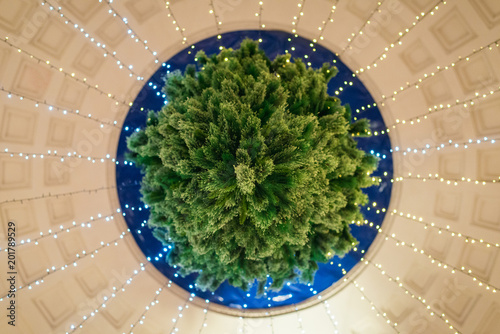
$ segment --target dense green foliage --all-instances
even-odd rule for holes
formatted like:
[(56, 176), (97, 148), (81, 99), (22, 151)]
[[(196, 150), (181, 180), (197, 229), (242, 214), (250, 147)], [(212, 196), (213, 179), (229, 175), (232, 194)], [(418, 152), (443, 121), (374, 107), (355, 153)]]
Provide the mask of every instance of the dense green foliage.
[(335, 254), (342, 255), (357, 243), (350, 233), (349, 224), (362, 218), (358, 207), (368, 200), (360, 189), (374, 184), (370, 173), (376, 168), (376, 159), (357, 148), (353, 136), (370, 134), (367, 120), (350, 123), (350, 108), (341, 105), (340, 99), (327, 95), (327, 83), (337, 73), (337, 69), (326, 64), (319, 70), (308, 69), (299, 58), (291, 62), (289, 55), (279, 56), (271, 62), (252, 40), (244, 40), (239, 50), (225, 49), (209, 58), (201, 51), (196, 55), (201, 68), (197, 73), (195, 66), (188, 67), (184, 75), (179, 72), (169, 75), (164, 89), (169, 102), (159, 113), (150, 112), (146, 128), (128, 138), (130, 157), (144, 172), (142, 187), (143, 201), (149, 205), (151, 214), (148, 223), (157, 238), (174, 246), (168, 257), (169, 264), (179, 266), (182, 274), (199, 273), (197, 284), (199, 288), (215, 290), (226, 278), (231, 285), (246, 289), (256, 278), (262, 287), (268, 274), (273, 280), (272, 288), (279, 288), (287, 281), (299, 276), (302, 281), (312, 281), (318, 262), (325, 262)]

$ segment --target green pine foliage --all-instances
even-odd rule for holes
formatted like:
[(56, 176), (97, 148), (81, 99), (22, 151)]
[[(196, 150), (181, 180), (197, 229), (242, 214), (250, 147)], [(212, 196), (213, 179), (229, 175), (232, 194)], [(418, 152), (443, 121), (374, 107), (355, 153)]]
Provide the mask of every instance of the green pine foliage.
[(149, 112), (146, 128), (128, 137), (129, 156), (143, 171), (142, 189), (143, 201), (150, 206), (149, 224), (158, 240), (174, 246), (168, 257), (169, 264), (180, 266), (181, 274), (199, 273), (196, 283), (200, 289), (214, 290), (226, 279), (231, 285), (245, 289), (257, 279), (261, 292), (268, 275), (273, 281), (271, 288), (280, 288), (285, 282), (299, 278), (303, 283), (312, 281), (319, 262), (325, 262), (335, 255), (343, 255), (357, 243), (350, 231), (349, 224), (363, 219), (358, 208), (368, 200), (360, 189), (376, 183), (370, 174), (376, 168), (377, 159), (356, 148), (354, 137), (370, 135), (367, 119), (352, 123), (349, 106), (342, 106), (340, 99), (327, 95), (327, 83), (338, 71), (327, 64), (316, 70), (309, 68), (299, 59), (290, 60), (290, 55), (281, 55), (271, 62), (253, 40), (244, 40), (238, 50), (224, 49), (217, 55), (207, 56), (202, 50), (197, 54), (200, 70), (190, 65), (183, 74), (176, 72), (168, 76), (164, 90), (169, 102), (159, 113)]

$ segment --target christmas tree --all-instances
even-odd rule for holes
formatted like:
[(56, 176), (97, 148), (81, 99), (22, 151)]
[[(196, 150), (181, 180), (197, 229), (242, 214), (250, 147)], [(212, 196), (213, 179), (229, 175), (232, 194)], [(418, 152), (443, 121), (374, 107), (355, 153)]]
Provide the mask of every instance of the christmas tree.
[(129, 158), (141, 167), (144, 174), (141, 189), (143, 200), (150, 208), (149, 226), (154, 229), (154, 235), (165, 244), (173, 246), (168, 258), (169, 265), (178, 265), (181, 274), (199, 273), (196, 283), (199, 288), (214, 290), (226, 279), (231, 285), (245, 289), (257, 280), (261, 291), (268, 277), (273, 278), (271, 288), (280, 288), (285, 282), (299, 278), (303, 283), (312, 281), (319, 262), (325, 262), (335, 255), (343, 255), (357, 243), (350, 231), (349, 224), (363, 219), (359, 207), (368, 201), (360, 189), (376, 183), (370, 174), (376, 168), (377, 159), (358, 149), (353, 136), (369, 136), (369, 122), (364, 119), (351, 123), (350, 109), (337, 98), (327, 95), (327, 84), (338, 70), (325, 63), (319, 70), (308, 67), (299, 59), (291, 59), (289, 54), (277, 56), (272, 62), (253, 40), (244, 40), (238, 50), (222, 49), (218, 55), (207, 56), (202, 50), (197, 55), (198, 67), (188, 66), (184, 74), (175, 72), (168, 75), (164, 89), (169, 102), (160, 112), (149, 111), (146, 127), (128, 138)]

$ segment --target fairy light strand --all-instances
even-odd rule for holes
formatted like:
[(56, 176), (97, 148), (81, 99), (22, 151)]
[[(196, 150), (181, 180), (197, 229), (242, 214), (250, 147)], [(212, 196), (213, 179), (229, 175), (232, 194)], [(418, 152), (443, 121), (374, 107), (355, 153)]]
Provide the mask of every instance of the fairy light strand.
[(222, 25), (222, 22), (215, 9), (214, 2), (215, 1), (211, 0), (209, 4), (211, 8), (209, 11), (210, 14), (213, 14), (217, 33), (220, 40), (221, 36), (220, 34), (221, 30), (220, 25)]
[(469, 183), (477, 185), (484, 185), (497, 183), (496, 179), (488, 180), (475, 180), (468, 178), (463, 177), (460, 179), (446, 179), (438, 175), (440, 174), (433, 174), (431, 173), (426, 176), (422, 176), (418, 173), (417, 176), (410, 175), (413, 173), (409, 173), (409, 175), (404, 177), (400, 176), (390, 180), (393, 182), (402, 182), (406, 180), (413, 180), (425, 182), (430, 181), (438, 181), (447, 185), (451, 185), (458, 186), (459, 183)]
[[(51, 268), (47, 268), (45, 274), (23, 286), (16, 287), (16, 291), (18, 291), (27, 288), (30, 290), (34, 287), (44, 283), (44, 279), (55, 274), (56, 273), (74, 267), (76, 267), (78, 262), (88, 257), (94, 258), (96, 254), (98, 254), (100, 250), (109, 247), (113, 245), (118, 247), (118, 241), (122, 240), (126, 236), (130, 234), (130, 229), (125, 232), (121, 232), (119, 237), (105, 243), (102, 240), (99, 247), (90, 252), (82, 251), (82, 256), (80, 253), (76, 254), (76, 259), (59, 267), (52, 266)], [(9, 295), (7, 293), (0, 298), (0, 302)]]
[(99, 2), (104, 2), (109, 8), (108, 13), (115, 17), (119, 18), (121, 22), (125, 25), (127, 29), (127, 33), (130, 37), (133, 40), (137, 43), (141, 43), (144, 47), (144, 49), (148, 51), (153, 57), (155, 63), (159, 63), (159, 60), (157, 56), (157, 52), (156, 51), (152, 51), (151, 49), (147, 44), (147, 40), (145, 40), (140, 37), (139, 36), (136, 31), (134, 31), (128, 22), (128, 19), (119, 14), (113, 6), (112, 7), (113, 0), (99, 0)]
[(351, 34), (351, 36), (347, 39), (347, 43), (346, 47), (344, 47), (338, 56), (342, 56), (345, 52), (348, 49), (352, 49), (351, 45), (352, 43), (358, 36), (363, 34), (363, 31), (366, 26), (371, 24), (371, 19), (375, 13), (380, 12), (381, 12), (380, 7), (384, 2), (386, 0), (382, 0), (378, 2), (377, 1), (377, 6), (375, 8), (370, 14), (366, 21), (363, 24), (358, 30), (357, 32)]
[(269, 318), (271, 331), (272, 334), (275, 334), (274, 327), (273, 316), (270, 316)]
[(466, 234), (452, 230), (449, 225), (442, 227), (437, 225), (433, 222), (429, 222), (425, 221), (422, 217), (418, 217), (409, 213), (404, 213), (396, 209), (394, 209), (390, 214), (397, 217), (402, 217), (409, 221), (419, 224), (426, 230), (430, 228), (438, 231), (438, 234), (442, 234), (442, 232), (445, 232), (452, 236), (463, 240), (464, 243), (478, 244), (483, 246), (487, 248), (495, 247), (500, 248), (500, 243), (496, 243), (490, 242), (470, 236)]
[(405, 29), (398, 34), (399, 36), (395, 41), (385, 48), (383, 52), (372, 61), (368, 66), (362, 67), (355, 71), (356, 74), (359, 74), (378, 66), (377, 62), (385, 60), (387, 57), (387, 53), (392, 49), (397, 46), (402, 44), (401, 40), (404, 37), (417, 26), (417, 24), (423, 21), (426, 17), (434, 15), (440, 8), (440, 4), (445, 5), (447, 2), (443, 0), (440, 0), (430, 9), (425, 13), (423, 12), (416, 16), (410, 27)]
[(170, 3), (171, 2), (167, 1), (165, 3), (165, 8), (166, 8), (168, 12), (167, 16), (172, 18), (173, 21), (171, 22), (176, 26), (175, 30), (179, 32), (182, 38), (182, 44), (186, 44), (187, 40), (187, 38), (184, 33), (185, 29), (186, 28), (182, 28), (175, 17), (175, 16), (171, 8), (170, 7)]
[(326, 299), (323, 303), (324, 308), (326, 313), (327, 313), (329, 319), (333, 326), (334, 330), (333, 334), (339, 334), (338, 327), (338, 323), (335, 318), (335, 317), (332, 312), (331, 312), (329, 303), (328, 303)]
[(0, 202), (0, 204), (20, 202), (22, 203), (24, 202), (36, 200), (40, 199), (57, 197), (72, 196), (76, 194), (87, 193), (91, 194), (100, 191), (114, 189), (116, 189), (116, 186), (109, 186), (105, 187), (101, 187), (90, 189), (82, 189), (77, 191), (73, 191), (64, 193), (51, 194), (50, 192), (45, 194), (45, 193), (41, 195), (25, 198), (19, 199), (13, 199), (7, 200)]
[(74, 159), (78, 159), (94, 163), (99, 162), (103, 163), (106, 162), (111, 162), (115, 163), (117, 159), (113, 158), (108, 154), (104, 157), (97, 157), (85, 156), (78, 154), (75, 152), (69, 152), (66, 154), (58, 154), (56, 149), (53, 153), (50, 149), (47, 153), (32, 153), (11, 151), (11, 150), (5, 147), (4, 151), (0, 151), (0, 155), (8, 155), (13, 158), (17, 157), (22, 158), (26, 160), (30, 159), (34, 159), (55, 158), (59, 158), (61, 162), (68, 160)]
[(334, 22), (333, 16), (336, 10), (336, 7), (339, 1), (340, 0), (335, 0), (333, 5), (326, 20), (322, 22), (322, 26), (319, 26), (318, 29), (320, 32), (317, 39), (313, 39), (313, 43), (317, 43), (318, 40), (324, 40), (324, 36), (323, 35), (326, 27), (329, 22)]
[[(430, 118), (428, 117), (443, 111), (450, 111), (457, 107), (463, 107), (465, 111), (472, 112), (469, 108), (475, 105), (479, 100), (483, 100), (496, 94), (500, 91), (500, 86), (497, 88), (488, 90), (487, 92), (475, 92), (474, 97), (463, 100), (456, 100), (452, 103), (436, 105), (432, 107), (429, 107), (428, 112), (402, 120), (396, 118), (396, 122), (387, 127), (385, 130), (371, 132), (372, 136), (377, 136), (384, 135), (389, 132), (396, 128), (404, 125), (407, 126), (411, 126), (419, 124)], [(383, 106), (385, 105), (384, 101), (379, 104)], [(359, 109), (356, 109), (356, 113), (359, 113)], [(368, 109), (362, 109), (362, 111), (366, 111)]]
[(420, 304), (424, 306), (427, 311), (428, 311), (430, 316), (436, 316), (443, 321), (448, 328), (455, 331), (455, 334), (462, 334), (455, 326), (451, 325), (449, 320), (444, 313), (440, 313), (433, 309), (431, 304), (426, 303), (426, 300), (420, 296), (416, 295), (407, 288), (404, 284), (400, 282), (400, 278), (398, 277), (395, 278), (390, 275), (384, 270), (382, 269), (382, 265), (374, 263), (366, 259), (360, 259), (366, 265), (370, 264), (372, 266), (377, 269), (380, 274), (387, 277), (389, 281), (393, 282), (400, 288), (404, 291), (406, 295), (408, 295), (413, 299), (417, 300)]
[(258, 18), (258, 23), (259, 29), (261, 29), (265, 28), (265, 24), (262, 23), (262, 19), (263, 5), (263, 1), (259, 1), (259, 11), (255, 13), (255, 17), (256, 15)]
[(391, 321), (384, 312), (381, 311), (367, 296), (364, 292), (364, 287), (360, 286), (355, 280), (350, 282), (360, 293), (362, 295), (361, 299), (365, 300), (370, 304), (371, 308), (374, 312), (376, 312), (377, 316), (384, 318), (386, 323), (390, 325), (394, 330), (396, 333), (400, 333), (398, 329), (397, 328), (397, 323)]
[(166, 287), (170, 287), (172, 282), (173, 281), (169, 281), (164, 284), (157, 290), (156, 289), (154, 297), (151, 301), (151, 302), (146, 305), (145, 309), (139, 317), (134, 323), (130, 325), (131, 329), (130, 328), (129, 334), (133, 334), (134, 329), (138, 324), (142, 324), (144, 319), (145, 319), (147, 313), (151, 308), (159, 303), (158, 299), (160, 295), (165, 289)]
[(93, 37), (87, 32), (81, 26), (74, 22), (63, 13), (62, 14), (62, 9), (59, 5), (58, 7), (54, 6), (47, 0), (43, 0), (41, 3), (43, 7), (45, 4), (49, 5), (49, 11), (55, 11), (58, 15), (57, 16), (64, 20), (64, 23), (72, 27), (100, 49), (104, 50), (104, 57), (108, 56), (114, 59), (116, 63), (120, 69), (124, 69), (129, 72), (129, 77), (135, 77), (139, 81), (143, 81), (144, 79), (132, 69), (134, 65), (127, 65), (120, 60), (116, 55), (116, 51), (110, 51), (104, 43), (97, 42), (96, 38)]
[(1, 41), (13, 48), (17, 50), (18, 53), (25, 54), (30, 58), (36, 60), (38, 63), (43, 64), (53, 70), (64, 75), (64, 77), (69, 78), (83, 85), (89, 89), (91, 89), (113, 100), (118, 104), (129, 105), (127, 102), (117, 99), (113, 94), (104, 92), (104, 91), (98, 88), (98, 85), (91, 85), (87, 82), (87, 78), (80, 79), (74, 72), (70, 73), (65, 70), (61, 67), (53, 65), (50, 60), (45, 60), (15, 45), (9, 41), (9, 37), (4, 38), (0, 38), (0, 42)]
[(299, 9), (299, 11), (298, 15), (294, 16), (293, 19), (292, 24), (293, 28), (292, 29), (292, 33), (296, 35), (294, 36), (297, 37), (297, 32), (296, 28), (297, 28), (301, 18), (304, 14), (303, 10), (306, 0), (300, 0), (298, 4), (297, 5)]
[(206, 319), (207, 321), (208, 310), (206, 307), (204, 310), (203, 308), (204, 315), (202, 325), (200, 327), (198, 334), (202, 334), (203, 330), (207, 327)]
[(451, 139), (443, 143), (438, 144), (431, 146), (430, 144), (426, 144), (424, 147), (412, 148), (408, 147), (404, 149), (397, 147), (398, 148), (391, 151), (392, 152), (398, 152), (406, 155), (411, 153), (416, 154), (425, 154), (431, 150), (435, 150), (439, 151), (448, 148), (462, 149), (461, 148), (467, 149), (471, 146), (485, 144), (493, 144), (497, 143), (500, 139), (500, 137), (491, 138), (487, 137), (482, 137), (473, 139), (471, 138), (465, 141), (455, 142)]
[(418, 79), (414, 82), (404, 87), (400, 86), (399, 91), (394, 91), (393, 94), (388, 96), (382, 95), (382, 101), (385, 101), (389, 99), (396, 100), (396, 96), (402, 92), (410, 88), (414, 87), (418, 89), (422, 83), (428, 79), (433, 77), (438, 74), (454, 67), (460, 63), (464, 61), (468, 62), (473, 56), (485, 50), (493, 50), (493, 46), (499, 47), (500, 38), (485, 46), (478, 49), (474, 49), (471, 53), (463, 57), (459, 56), (455, 61), (448, 64), (444, 66), (437, 66), (435, 71), (429, 73), (425, 73), (422, 77)]
[(390, 239), (395, 242), (396, 246), (404, 246), (410, 249), (414, 252), (422, 255), (429, 259), (432, 264), (436, 264), (437, 266), (446, 270), (448, 269), (452, 274), (459, 272), (467, 276), (473, 280), (471, 281), (477, 282), (480, 287), (484, 287), (494, 293), (496, 293), (499, 288), (482, 279), (475, 276), (474, 275), (471, 269), (469, 269), (464, 266), (459, 268), (444, 262), (440, 260), (433, 257), (432, 255), (428, 254), (423, 250), (416, 247), (414, 243), (407, 243), (397, 238), (394, 233), (388, 234), (379, 229), (378, 232), (385, 236), (384, 240), (388, 240)]
[[(488, 90), (488, 91), (480, 93), (481, 92), (474, 92), (474, 97), (461, 100), (456, 100), (452, 103), (436, 105), (432, 107), (429, 107), (428, 112), (414, 116), (404, 120), (396, 119), (396, 122), (386, 128), (386, 129), (379, 132), (374, 130), (373, 134), (374, 136), (383, 135), (387, 132), (388, 133), (393, 129), (395, 129), (400, 126), (407, 125), (405, 126), (415, 125), (429, 119), (429, 116), (431, 116), (442, 111), (451, 110), (456, 107), (460, 107), (467, 108), (468, 112), (470, 112), (469, 108), (475, 105), (479, 100), (483, 100), (496, 94), (500, 91), (500, 86), (497, 88)], [(381, 102), (380, 105), (384, 106), (385, 102)]]
[[(62, 225), (59, 226), (59, 230), (55, 229), (50, 229), (46, 232), (40, 232), (38, 237), (23, 239), (18, 243), (17, 242), (16, 247), (20, 247), (24, 245), (35, 244), (33, 245), (38, 245), (40, 241), (46, 238), (63, 233), (68, 233), (74, 229), (83, 228), (92, 228), (93, 224), (102, 220), (109, 221), (113, 220), (115, 215), (120, 211), (117, 208), (116, 212), (113, 212), (108, 215), (104, 216), (99, 213), (96, 215), (97, 219), (92, 216), (87, 220), (80, 223), (76, 223), (76, 221), (73, 221), (70, 226), (65, 227)], [(7, 251), (7, 248), (4, 248), (4, 251)]]
[(17, 93), (10, 91), (0, 86), (0, 90), (6, 94), (9, 99), (14, 96), (18, 98), (22, 101), (26, 100), (30, 101), (34, 103), (35, 108), (37, 108), (41, 105), (46, 106), (49, 111), (56, 111), (60, 112), (64, 115), (70, 114), (76, 116), (99, 123), (101, 128), (105, 125), (114, 126), (112, 127), (117, 127), (117, 121), (109, 122), (111, 121), (104, 121), (100, 119), (94, 117), (90, 114), (85, 115), (85, 114), (80, 112), (80, 110), (75, 110), (67, 108), (63, 108), (52, 104), (50, 104), (45, 101), (38, 100), (30, 97), (21, 95)]
[[(170, 331), (171, 334), (174, 334), (179, 331), (177, 327), (180, 320), (183, 316), (183, 314), (182, 314), (185, 309), (189, 308), (188, 301), (186, 301), (183, 306), (179, 306), (178, 309), (179, 311), (176, 317), (172, 319), (173, 323), (174, 323), (171, 330)], [(193, 300), (191, 297), (189, 298), (192, 300)]]
[(297, 317), (298, 325), (299, 329), (301, 334), (305, 334), (306, 333), (302, 325), (302, 319), (300, 315), (300, 312), (296, 306), (295, 309), (295, 313)]
[(116, 296), (120, 295), (120, 291), (123, 292), (126, 290), (126, 286), (131, 284), (135, 277), (144, 271), (147, 264), (140, 263), (139, 269), (135, 270), (131, 276), (119, 287), (117, 289), (114, 285), (112, 289), (114, 291), (108, 296), (103, 297), (104, 302), (99, 305), (99, 306), (89, 313), (83, 316), (82, 317), (82, 321), (76, 325), (70, 325), (71, 331), (67, 331), (66, 334), (70, 334), (74, 332), (79, 329), (82, 329), (84, 324), (90, 319), (98, 314), (99, 311), (107, 306), (108, 303), (113, 300)]

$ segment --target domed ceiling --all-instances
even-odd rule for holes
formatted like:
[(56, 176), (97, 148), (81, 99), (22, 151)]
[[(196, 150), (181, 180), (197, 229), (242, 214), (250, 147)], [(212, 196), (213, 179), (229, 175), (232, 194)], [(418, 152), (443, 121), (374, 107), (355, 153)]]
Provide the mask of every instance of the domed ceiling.
[[(0, 0), (0, 278), (1, 333), (375, 333), (496, 333), (500, 327), (500, 193), (498, 185), (500, 174), (500, 46), (500, 3), (496, 0), (467, 0), (445, 1), (421, 0), (286, 0), (183, 0), (164, 2), (159, 0), (63, 1)], [(186, 48), (196, 50), (197, 43), (208, 38), (242, 30), (278, 30), (310, 40), (311, 51), (320, 46), (332, 50), (366, 87), (376, 103), (354, 109), (355, 117), (369, 116), (375, 106), (380, 111), (387, 127), (374, 132), (374, 137), (390, 138), (394, 168), (390, 205), (370, 202), (370, 211), (385, 216), (382, 226), (368, 220), (362, 223), (378, 234), (371, 247), (359, 257), (363, 259), (337, 283), (299, 304), (273, 308), (248, 310), (222, 306), (184, 290), (161, 274), (141, 251), (126, 224), (117, 192), (116, 165), (125, 162), (116, 158), (120, 134), (131, 105), (142, 98), (139, 92), (163, 63)], [(354, 89), (347, 80), (335, 88), (340, 99)]]

